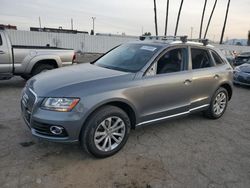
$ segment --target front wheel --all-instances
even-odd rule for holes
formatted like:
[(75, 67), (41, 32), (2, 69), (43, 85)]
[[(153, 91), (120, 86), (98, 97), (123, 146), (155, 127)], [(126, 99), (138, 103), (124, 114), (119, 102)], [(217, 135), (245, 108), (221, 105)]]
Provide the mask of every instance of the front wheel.
[(211, 119), (217, 119), (221, 117), (224, 113), (227, 107), (228, 101), (228, 93), (226, 89), (221, 87), (221, 88), (218, 89), (213, 96), (211, 101), (210, 104), (209, 108), (204, 112), (205, 116)]
[(95, 112), (89, 119), (82, 130), (80, 139), (81, 141), (81, 145), (83, 146), (84, 150), (96, 157), (101, 158), (107, 157), (113, 155), (121, 149), (125, 144), (128, 138), (130, 130), (130, 120), (127, 114), (121, 109), (117, 107), (113, 106), (105, 106)]

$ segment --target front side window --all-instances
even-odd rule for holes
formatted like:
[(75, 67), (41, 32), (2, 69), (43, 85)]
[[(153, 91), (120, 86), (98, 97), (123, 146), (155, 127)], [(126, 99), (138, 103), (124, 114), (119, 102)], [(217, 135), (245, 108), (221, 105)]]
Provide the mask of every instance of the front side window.
[(158, 60), (157, 65), (157, 74), (161, 74), (177, 72), (181, 71), (184, 63), (185, 51), (187, 50), (184, 48), (180, 48), (178, 49), (174, 49), (167, 52)]
[(198, 49), (192, 48), (191, 50), (192, 64), (192, 68), (195, 69), (199, 69), (211, 67), (213, 66), (213, 63), (212, 63), (210, 58), (209, 55), (208, 51), (203, 49)]
[(153, 45), (141, 44), (137, 44), (127, 43), (129, 44), (124, 44), (114, 49), (99, 59), (94, 63), (95, 65), (111, 69), (128, 72), (137, 72), (142, 69), (160, 48), (159, 46)]

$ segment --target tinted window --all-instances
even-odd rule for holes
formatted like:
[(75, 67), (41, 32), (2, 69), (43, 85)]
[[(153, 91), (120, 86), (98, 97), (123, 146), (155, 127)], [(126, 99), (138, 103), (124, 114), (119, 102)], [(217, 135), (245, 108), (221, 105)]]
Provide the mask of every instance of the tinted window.
[(2, 44), (2, 39), (0, 34), (0, 47)]
[(182, 70), (182, 66), (184, 63), (184, 58), (185, 53), (184, 53), (186, 49), (182, 48), (178, 49), (171, 50), (166, 53), (158, 60), (157, 65), (157, 74), (162, 74), (167, 73), (178, 72)]
[(161, 47), (157, 46), (144, 44), (124, 44), (114, 49), (95, 62), (94, 64), (103, 67), (107, 68), (112, 69), (129, 72), (136, 72), (142, 69), (152, 57), (158, 50)]
[(215, 54), (217, 53), (212, 52), (212, 55), (216, 64), (219, 65), (219, 64), (223, 64), (223, 62), (221, 58), (220, 59), (219, 55)]
[(192, 63), (192, 68), (194, 69), (198, 69), (205, 68), (213, 66), (212, 62), (211, 61), (208, 53), (207, 50), (201, 49), (191, 49)]

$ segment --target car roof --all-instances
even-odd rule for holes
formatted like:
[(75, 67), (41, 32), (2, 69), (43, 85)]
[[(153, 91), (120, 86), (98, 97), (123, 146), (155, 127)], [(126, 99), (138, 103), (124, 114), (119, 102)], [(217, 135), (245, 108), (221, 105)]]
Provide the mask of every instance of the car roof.
[(198, 47), (205, 47), (214, 49), (214, 46), (213, 46), (209, 44), (204, 46), (203, 43), (198, 42), (188, 41), (184, 43), (182, 41), (176, 40), (178, 41), (168, 40), (147, 40), (141, 41), (137, 40), (139, 41), (128, 42), (130, 43), (139, 44), (151, 45), (158, 46), (163, 48), (171, 46), (180, 45), (184, 44), (189, 46)]

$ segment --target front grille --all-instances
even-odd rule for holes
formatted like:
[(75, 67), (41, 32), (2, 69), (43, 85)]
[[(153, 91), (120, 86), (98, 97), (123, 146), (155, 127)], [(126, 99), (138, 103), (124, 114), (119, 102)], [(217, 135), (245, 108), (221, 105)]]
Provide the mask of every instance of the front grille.
[(68, 136), (67, 132), (63, 127), (63, 130), (61, 134), (60, 135), (56, 135), (52, 133), (51, 134), (50, 127), (53, 126), (48, 124), (37, 122), (38, 121), (34, 121), (33, 120), (32, 125), (31, 127), (39, 134), (46, 136), (61, 137), (66, 137)]
[(30, 89), (29, 88), (25, 88), (25, 91), (24, 89), (21, 101), (21, 105), (23, 116), (24, 117), (28, 124), (30, 124), (31, 113), (32, 113), (33, 108), (36, 101), (36, 96), (34, 92)]

